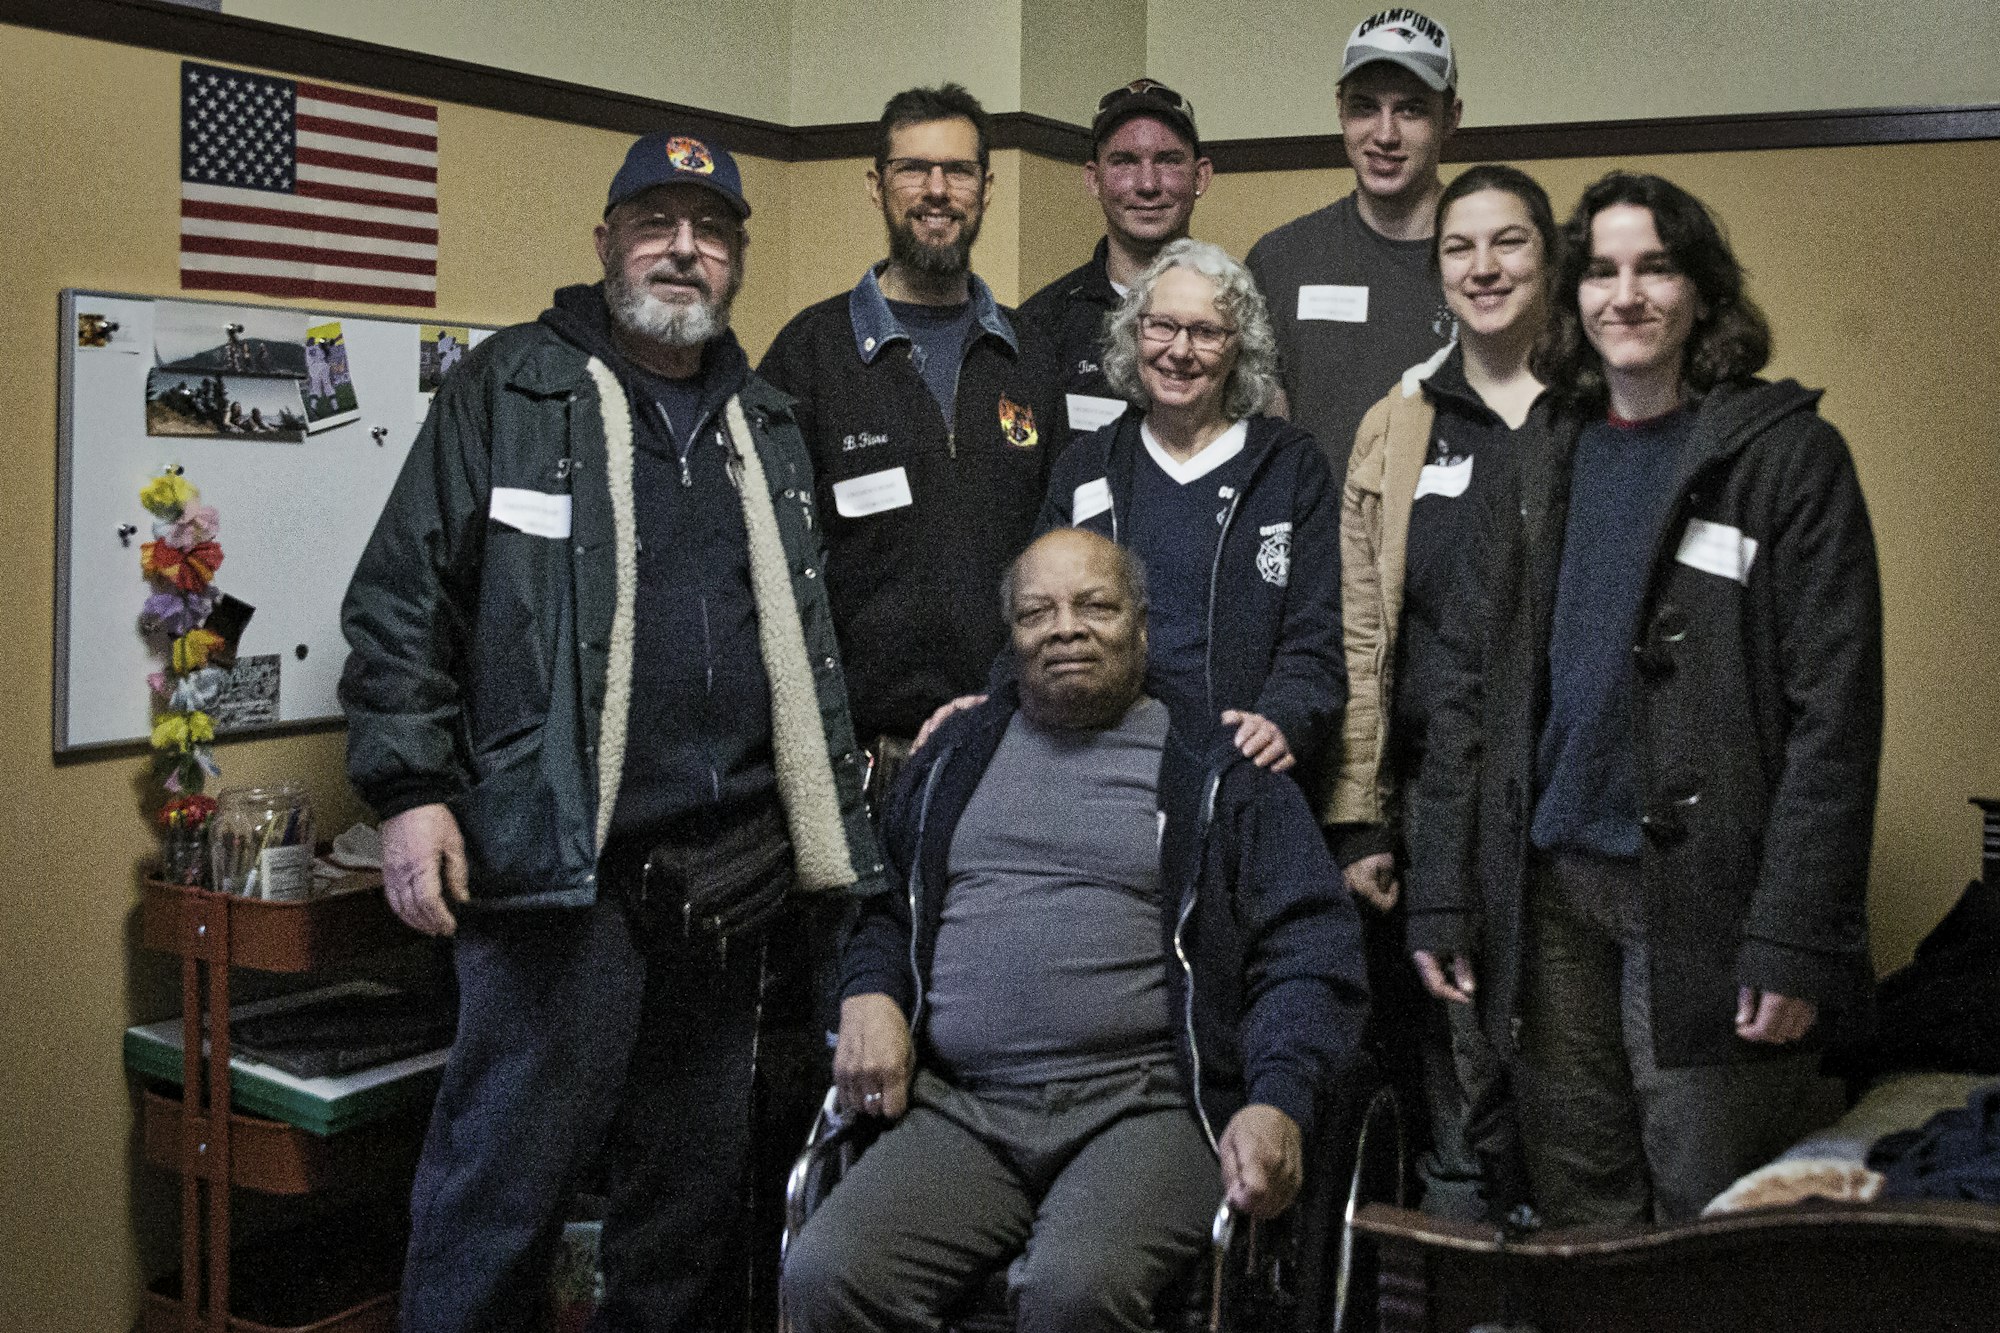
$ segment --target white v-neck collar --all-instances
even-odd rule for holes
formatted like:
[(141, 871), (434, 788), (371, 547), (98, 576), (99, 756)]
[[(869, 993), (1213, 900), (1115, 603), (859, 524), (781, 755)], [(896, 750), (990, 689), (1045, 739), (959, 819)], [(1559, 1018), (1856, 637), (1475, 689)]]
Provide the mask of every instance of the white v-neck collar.
[(1184, 462), (1176, 460), (1160, 445), (1148, 424), (1142, 421), (1140, 428), (1141, 440), (1153, 462), (1175, 483), (1183, 485), (1202, 479), (1241, 453), (1247, 444), (1248, 419), (1239, 419), (1201, 451)]

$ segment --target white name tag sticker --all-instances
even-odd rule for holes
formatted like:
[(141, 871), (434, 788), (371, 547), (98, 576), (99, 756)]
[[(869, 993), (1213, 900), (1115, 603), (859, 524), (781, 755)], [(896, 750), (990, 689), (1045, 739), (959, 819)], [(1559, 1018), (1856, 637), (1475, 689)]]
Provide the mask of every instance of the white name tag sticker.
[(910, 506), (913, 499), (905, 467), (900, 466), (835, 483), (833, 489), (836, 511), (841, 517), (858, 518)]
[(1737, 527), (1691, 518), (1685, 531), (1675, 557), (1679, 563), (1747, 585), (1750, 572), (1759, 543), (1756, 539), (1747, 537)]
[(1113, 506), (1107, 478), (1098, 478), (1078, 486), (1073, 493), (1071, 525), (1080, 525), (1096, 515), (1106, 512)]
[(1369, 290), (1367, 286), (1322, 284), (1318, 285), (1302, 285), (1298, 290), (1296, 317), (1301, 320), (1316, 320), (1363, 323), (1368, 320)]
[(1422, 498), (1428, 495), (1456, 498), (1462, 496), (1469, 487), (1475, 459), (1471, 455), (1450, 464), (1427, 464), (1421, 470), (1413, 498)]
[(1078, 432), (1091, 432), (1117, 419), (1124, 414), (1128, 406), (1124, 400), (1069, 392), (1066, 396), (1067, 413), (1071, 430)]
[(568, 539), (572, 530), (572, 503), (570, 495), (546, 493), (521, 488), (495, 487), (490, 493), (489, 516), (500, 523), (530, 535), (553, 539)]

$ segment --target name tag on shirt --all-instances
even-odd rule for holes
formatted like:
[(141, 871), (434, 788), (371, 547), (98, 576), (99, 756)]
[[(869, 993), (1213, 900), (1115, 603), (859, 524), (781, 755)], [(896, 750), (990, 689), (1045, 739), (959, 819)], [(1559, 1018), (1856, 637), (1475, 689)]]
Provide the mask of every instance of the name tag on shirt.
[(1069, 392), (1066, 396), (1067, 413), (1071, 430), (1079, 432), (1093, 431), (1123, 415), (1129, 405), (1124, 400)]
[(1098, 478), (1078, 486), (1073, 493), (1072, 525), (1081, 525), (1089, 519), (1112, 508), (1112, 500), (1107, 478)]
[(568, 539), (572, 530), (572, 501), (570, 495), (546, 493), (521, 488), (495, 487), (490, 493), (489, 516), (500, 523), (530, 535), (553, 539)]
[(1365, 323), (1368, 318), (1369, 290), (1367, 286), (1322, 284), (1318, 285), (1303, 285), (1298, 289), (1296, 317), (1301, 320), (1317, 320)]
[(1475, 458), (1470, 455), (1452, 464), (1428, 464), (1421, 469), (1414, 497), (1418, 499), (1431, 495), (1453, 498), (1461, 497), (1469, 487)]
[(1737, 527), (1691, 518), (1675, 556), (1678, 562), (1693, 568), (1733, 580), (1746, 585), (1758, 546), (1757, 540), (1745, 536)]
[(913, 499), (905, 468), (900, 466), (835, 483), (832, 489), (837, 513), (845, 518), (858, 518), (910, 506)]

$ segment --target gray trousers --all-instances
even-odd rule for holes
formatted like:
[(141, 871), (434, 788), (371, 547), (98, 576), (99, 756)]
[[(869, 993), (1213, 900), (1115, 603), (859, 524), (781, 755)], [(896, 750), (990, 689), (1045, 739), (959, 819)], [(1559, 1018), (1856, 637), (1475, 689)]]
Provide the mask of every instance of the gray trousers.
[(812, 1217), (787, 1256), (781, 1287), (796, 1333), (832, 1333), (836, 1330), (936, 1330), (943, 1314), (1005, 1265), (1019, 1333), (1148, 1329), (1155, 1297), (1200, 1251), (1221, 1195), (1219, 1166), (1192, 1111), (1177, 1067), (1165, 1059), (1129, 1073), (1020, 1088), (983, 1087), (976, 1094), (920, 1069), (907, 1115), (867, 1152)]
[(1646, 943), (1640, 924), (1638, 863), (1558, 853), (1546, 859), (1531, 896), (1525, 944), (1521, 1050), (1514, 1068), (1522, 1140), (1537, 1207), (1551, 1226), (1689, 1220), (1736, 1178), (1780, 1153), (1803, 1133), (1818, 1086), (1816, 1044), (1788, 1056), (1725, 1064), (1661, 1068), (1654, 1061)]

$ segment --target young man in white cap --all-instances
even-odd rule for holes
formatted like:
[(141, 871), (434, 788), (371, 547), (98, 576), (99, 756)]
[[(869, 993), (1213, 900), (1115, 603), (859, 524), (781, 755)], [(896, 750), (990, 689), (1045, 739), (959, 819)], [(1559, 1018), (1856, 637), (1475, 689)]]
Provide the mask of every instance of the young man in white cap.
[(1455, 328), (1429, 260), (1435, 208), (1442, 190), (1438, 167), (1442, 147), (1461, 119), (1455, 58), (1444, 26), (1410, 9), (1398, 7), (1363, 20), (1349, 37), (1336, 90), (1345, 153), (1357, 176), (1355, 192), (1266, 234), (1251, 251), (1247, 263), (1266, 297), (1282, 355), (1282, 378), (1292, 419), (1315, 434), (1340, 477), (1363, 413), (1402, 373), (1450, 343)]

